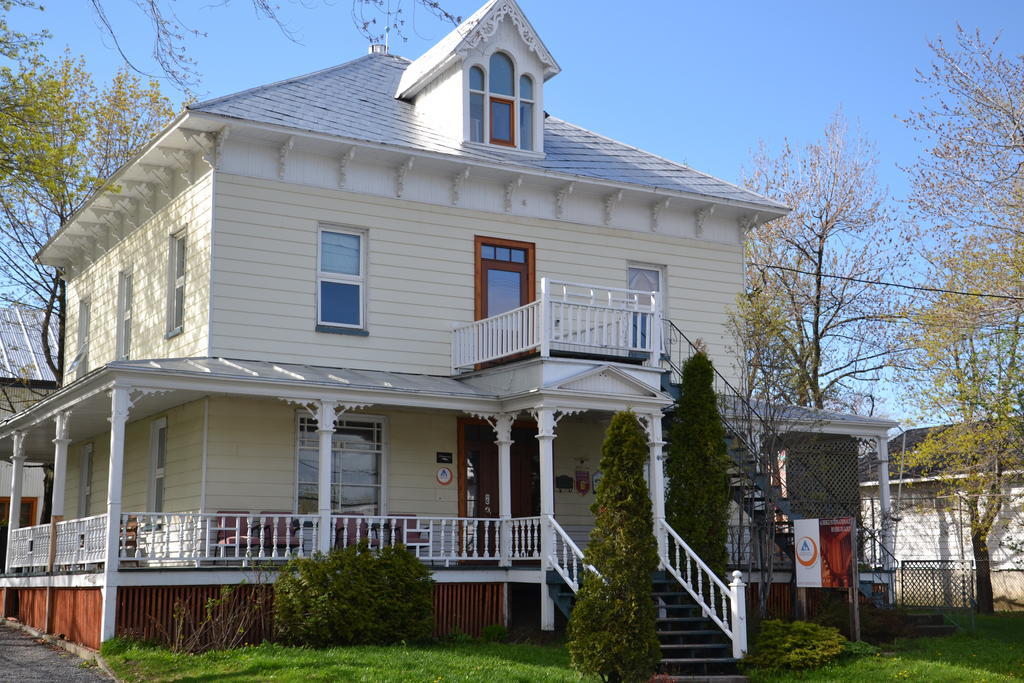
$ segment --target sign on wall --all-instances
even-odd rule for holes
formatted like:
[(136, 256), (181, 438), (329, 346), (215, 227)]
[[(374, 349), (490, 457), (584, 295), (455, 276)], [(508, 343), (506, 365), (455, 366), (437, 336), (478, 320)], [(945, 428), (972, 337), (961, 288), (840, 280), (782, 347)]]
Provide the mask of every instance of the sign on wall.
[(852, 570), (852, 517), (825, 519), (801, 519), (794, 522), (796, 572), (797, 587), (816, 587), (837, 588), (850, 586)]

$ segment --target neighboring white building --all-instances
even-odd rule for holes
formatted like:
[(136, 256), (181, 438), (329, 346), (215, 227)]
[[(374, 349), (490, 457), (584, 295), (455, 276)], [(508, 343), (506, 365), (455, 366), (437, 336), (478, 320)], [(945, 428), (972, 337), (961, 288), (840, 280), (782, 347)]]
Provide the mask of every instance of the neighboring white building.
[[(894, 553), (898, 561), (935, 561), (974, 564), (969, 517), (963, 495), (950, 490), (946, 481), (923, 472), (903, 460), (904, 450), (910, 453), (922, 442), (933, 428), (915, 428), (890, 440), (889, 447), (891, 465), (890, 480), (894, 526)], [(995, 522), (988, 540), (995, 608), (999, 610), (1024, 610), (1024, 478), (1007, 476), (1002, 492), (1004, 502), (1001, 513)], [(877, 480), (871, 477), (861, 483), (865, 523), (870, 525), (870, 519), (881, 517)]]
[[(57, 394), (0, 425), (0, 454), (55, 463), (55, 515), (70, 519), (58, 527), (56, 567), (79, 571), (54, 581), (24, 573), (48, 565), (40, 530), (14, 530), (5, 587), (27, 605), (46, 586), (92, 592), (102, 629), (80, 636), (92, 644), (133, 628), (131, 608), (155, 586), (199, 586), (244, 580), (249, 562), (305, 555), (368, 537), (373, 544), (402, 541), (431, 565), (460, 617), (486, 624), (540, 603), (540, 626), (553, 629), (556, 616), (547, 581), (577, 586), (605, 425), (615, 412), (632, 408), (649, 431), (651, 497), (666, 565), (677, 571), (686, 558), (664, 525), (661, 412), (673, 402), (666, 355), (685, 356), (688, 338), (701, 338), (726, 376), (734, 372), (727, 341), (727, 311), (743, 285), (743, 241), (749, 229), (788, 211), (773, 200), (550, 116), (544, 110), (544, 88), (561, 69), (513, 0), (492, 0), (415, 62), (378, 49), (346, 64), (190, 106), (111, 180), (122, 191), (101, 193), (79, 211), (39, 253), (41, 262), (63, 268), (68, 282), (67, 384)], [(706, 612), (729, 637), (722, 660), (745, 649), (740, 603), (717, 577), (702, 577), (724, 593)], [(877, 439), (890, 423), (869, 420), (856, 433)], [(498, 597), (484, 605), (477, 596), (482, 586)]]

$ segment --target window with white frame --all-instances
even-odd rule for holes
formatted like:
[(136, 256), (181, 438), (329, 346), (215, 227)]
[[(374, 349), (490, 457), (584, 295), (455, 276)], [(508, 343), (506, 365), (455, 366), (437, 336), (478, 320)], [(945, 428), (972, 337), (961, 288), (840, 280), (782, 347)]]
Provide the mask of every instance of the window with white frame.
[(78, 518), (89, 516), (91, 504), (92, 475), (93, 469), (93, 443), (87, 443), (82, 445), (80, 449), (79, 470), (79, 481)]
[(124, 360), (131, 358), (133, 303), (133, 276), (131, 272), (120, 272), (119, 281), (118, 298), (117, 335), (117, 359)]
[(164, 511), (167, 444), (167, 418), (161, 418), (151, 423), (150, 439), (151, 455), (151, 469), (149, 499), (149, 511), (160, 512)]
[(169, 337), (182, 332), (183, 326), (185, 299), (186, 259), (187, 244), (185, 231), (183, 230), (170, 236), (169, 257), (169, 265), (168, 314), (167, 331)]
[(74, 373), (76, 379), (84, 376), (88, 371), (91, 306), (89, 299), (80, 299), (78, 309), (77, 332), (77, 349), (76, 354), (68, 370)]
[(318, 325), (359, 330), (365, 329), (365, 289), (366, 235), (361, 231), (322, 225), (319, 230), (317, 289), (318, 305)]
[[(354, 416), (337, 420), (332, 440), (331, 510), (339, 514), (380, 514), (382, 510), (382, 489), (385, 434), (385, 422), (383, 418), (366, 416)], [(317, 420), (301, 413), (298, 417), (297, 474), (297, 513), (302, 514), (315, 514), (318, 510), (319, 444)]]
[(518, 148), (529, 151), (535, 149), (535, 86), (533, 78), (526, 74), (517, 75), (514, 63), (509, 55), (501, 51), (491, 54), (486, 67), (479, 65), (471, 66), (468, 73), (469, 109), (469, 141)]

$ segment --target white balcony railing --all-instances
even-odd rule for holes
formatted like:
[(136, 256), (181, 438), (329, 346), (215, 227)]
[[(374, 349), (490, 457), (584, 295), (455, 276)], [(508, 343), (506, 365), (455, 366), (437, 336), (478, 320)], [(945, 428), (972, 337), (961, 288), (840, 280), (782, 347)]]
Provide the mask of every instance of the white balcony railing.
[(457, 327), (453, 330), (452, 349), (452, 370), (470, 369), (479, 364), (534, 351), (545, 357), (557, 352), (639, 359), (649, 364), (658, 364), (662, 348), (661, 304), (658, 293), (596, 286), (551, 280), (542, 277), (540, 297), (535, 301), (507, 312)]
[(9, 545), (7, 549), (9, 566), (13, 569), (31, 568), (36, 569), (40, 568), (44, 569), (48, 566), (49, 552), (50, 524), (16, 528), (11, 534)]
[(102, 563), (105, 559), (107, 515), (102, 514), (89, 517), (57, 522), (56, 547), (54, 565), (61, 568)]

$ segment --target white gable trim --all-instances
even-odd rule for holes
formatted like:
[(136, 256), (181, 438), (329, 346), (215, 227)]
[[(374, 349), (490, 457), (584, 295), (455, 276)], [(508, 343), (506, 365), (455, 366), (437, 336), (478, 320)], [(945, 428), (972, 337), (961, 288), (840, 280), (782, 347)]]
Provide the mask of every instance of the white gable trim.
[(503, 20), (508, 17), (515, 27), (524, 43), (538, 58), (544, 66), (543, 77), (545, 81), (559, 73), (561, 69), (525, 15), (514, 0), (491, 0), (438, 43), (410, 65), (402, 75), (395, 97), (399, 99), (410, 99), (442, 73), (455, 61), (465, 57), (476, 50), (497, 31)]
[(544, 387), (543, 391), (576, 392), (591, 394), (611, 395), (624, 397), (657, 399), (666, 397), (665, 395), (617, 368), (609, 365), (603, 365), (570, 377), (555, 384)]

